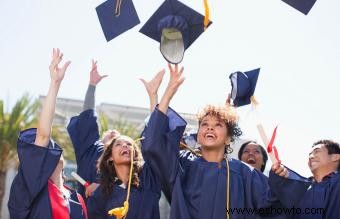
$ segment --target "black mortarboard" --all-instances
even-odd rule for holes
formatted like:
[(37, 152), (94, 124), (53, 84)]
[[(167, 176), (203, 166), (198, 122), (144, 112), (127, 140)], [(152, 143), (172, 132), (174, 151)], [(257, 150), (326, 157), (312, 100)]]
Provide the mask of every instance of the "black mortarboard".
[(306, 15), (307, 15), (313, 6), (315, 4), (316, 0), (281, 0), (297, 10)]
[[(140, 32), (153, 39), (160, 42), (160, 51), (166, 60), (171, 63), (176, 64), (182, 61), (184, 55), (184, 51), (204, 32), (204, 16), (191, 8), (176, 0), (165, 0), (163, 4), (158, 8), (141, 29)], [(210, 22), (208, 26), (212, 23)]]
[(138, 16), (133, 4), (132, 0), (108, 0), (96, 7), (96, 11), (103, 31), (105, 36), (106, 40), (109, 41), (140, 23)]
[(246, 105), (251, 103), (251, 98), (253, 95), (255, 91), (257, 81), (260, 70), (260, 68), (245, 72), (237, 72), (230, 74), (229, 79), (230, 77), (231, 85), (232, 85), (231, 98), (233, 99), (233, 103), (235, 107)]
[(197, 130), (192, 130), (189, 132), (185, 132), (183, 135), (182, 139), (185, 144), (189, 147), (193, 149), (193, 147), (194, 149), (197, 143)]

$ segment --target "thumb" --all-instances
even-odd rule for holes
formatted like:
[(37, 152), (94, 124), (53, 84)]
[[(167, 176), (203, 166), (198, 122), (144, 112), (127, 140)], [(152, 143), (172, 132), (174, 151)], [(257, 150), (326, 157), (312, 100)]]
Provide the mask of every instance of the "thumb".
[(143, 78), (142, 78), (138, 79), (144, 84), (145, 87), (147, 83)]

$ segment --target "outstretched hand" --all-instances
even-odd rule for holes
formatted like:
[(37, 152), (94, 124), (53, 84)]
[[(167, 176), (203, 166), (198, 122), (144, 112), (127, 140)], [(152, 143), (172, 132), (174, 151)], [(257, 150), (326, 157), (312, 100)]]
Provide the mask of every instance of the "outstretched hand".
[(60, 84), (64, 77), (66, 70), (71, 62), (69, 61), (65, 62), (63, 66), (60, 69), (59, 65), (62, 60), (63, 56), (63, 55), (57, 47), (57, 49), (53, 48), (52, 60), (49, 67), (51, 80), (53, 82)]
[(168, 85), (167, 90), (173, 91), (173, 93), (175, 93), (179, 87), (184, 81), (183, 73), (184, 69), (182, 66), (180, 70), (178, 68), (178, 64), (175, 64), (174, 67), (169, 63), (168, 62), (168, 67), (170, 71), (170, 79)]
[(169, 62), (168, 67), (170, 71), (170, 78), (168, 84), (168, 85), (160, 102), (158, 108), (160, 111), (166, 114), (167, 111), (171, 100), (181, 84), (183, 83), (185, 78), (183, 77), (183, 73), (184, 69), (182, 66), (180, 70), (179, 71), (178, 66), (176, 63), (173, 67)]
[(108, 76), (109, 75), (100, 75), (97, 69), (97, 61), (93, 60), (92, 61), (92, 68), (90, 72), (90, 85), (96, 86), (102, 79)]
[(287, 168), (280, 164), (282, 163), (278, 162), (274, 164), (273, 164), (271, 169), (272, 169), (273, 172), (278, 175), (285, 178), (288, 178), (289, 172)]
[(145, 80), (141, 78), (140, 80), (144, 85), (146, 89), (149, 96), (157, 96), (158, 94), (158, 90), (163, 79), (163, 77), (165, 73), (165, 69), (163, 69), (160, 71), (148, 82)]

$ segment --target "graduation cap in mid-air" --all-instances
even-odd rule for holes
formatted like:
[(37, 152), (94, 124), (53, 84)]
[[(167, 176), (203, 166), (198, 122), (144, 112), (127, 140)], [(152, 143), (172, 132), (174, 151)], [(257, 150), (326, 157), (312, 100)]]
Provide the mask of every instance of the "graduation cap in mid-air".
[(195, 147), (197, 143), (197, 130), (192, 130), (188, 132), (184, 132), (182, 139), (183, 143), (185, 143), (188, 147), (192, 148), (196, 148)]
[(108, 0), (96, 7), (96, 11), (104, 34), (107, 41), (111, 40), (140, 23), (137, 13), (133, 4), (132, 0)]
[(316, 1), (317, 0), (281, 0), (284, 2), (297, 10), (306, 15), (308, 14), (311, 9), (314, 5)]
[(229, 78), (230, 78), (232, 89), (231, 94), (231, 98), (233, 101), (234, 106), (237, 107), (243, 106), (251, 103), (251, 99), (254, 94), (258, 77), (260, 70), (260, 68), (245, 72), (240, 72), (240, 71), (230, 74)]
[[(162, 5), (158, 8), (141, 29), (140, 32), (153, 39), (160, 42), (160, 50), (164, 58), (169, 62), (173, 64), (176, 64), (181, 62), (184, 56), (184, 52), (204, 31), (204, 16), (177, 0), (165, 0)], [(211, 23), (209, 21), (208, 27)]]

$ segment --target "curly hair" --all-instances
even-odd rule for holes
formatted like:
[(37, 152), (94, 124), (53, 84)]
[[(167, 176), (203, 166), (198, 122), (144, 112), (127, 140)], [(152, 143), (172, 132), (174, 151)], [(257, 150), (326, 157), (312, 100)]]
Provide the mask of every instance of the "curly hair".
[(213, 116), (217, 118), (218, 120), (223, 121), (226, 125), (228, 132), (228, 136), (230, 137), (230, 141), (233, 142), (237, 138), (242, 135), (242, 132), (238, 125), (238, 116), (234, 107), (230, 106), (224, 106), (206, 105), (208, 106), (204, 107), (202, 111), (198, 113), (197, 118), (198, 116), (198, 122), (199, 126), (204, 118), (209, 115), (209, 116)]
[[(112, 148), (116, 141), (118, 139), (123, 136), (121, 136), (117, 136), (115, 137), (109, 141), (108, 140), (104, 150), (104, 151), (100, 158), (98, 159), (97, 168), (100, 174), (100, 182), (104, 196), (107, 197), (112, 193), (113, 189), (114, 182), (117, 180), (117, 176), (114, 165), (113, 161), (111, 160), (110, 159), (112, 155)], [(137, 187), (139, 186), (139, 172), (141, 171), (143, 163), (143, 160), (139, 146), (129, 137), (128, 136), (124, 136), (125, 137), (130, 138), (133, 143), (134, 154), (133, 165), (132, 181), (131, 184)]]

